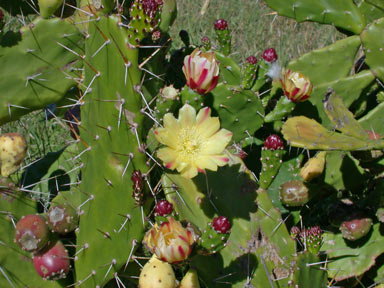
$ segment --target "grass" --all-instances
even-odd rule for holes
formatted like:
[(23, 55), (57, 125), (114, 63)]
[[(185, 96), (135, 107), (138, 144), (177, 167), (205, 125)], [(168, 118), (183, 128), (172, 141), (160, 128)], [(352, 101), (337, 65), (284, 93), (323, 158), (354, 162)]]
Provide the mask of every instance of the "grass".
[[(252, 55), (260, 56), (264, 49), (274, 47), (278, 53), (280, 61), (282, 64), (307, 52), (330, 44), (343, 36), (334, 27), (312, 23), (304, 23), (298, 24), (294, 20), (278, 16), (263, 1), (257, 0), (219, 0), (177, 0), (178, 6), (178, 17), (170, 32), (174, 42), (174, 47), (178, 48), (183, 46), (178, 34), (181, 29), (188, 30), (192, 44), (199, 45), (202, 36), (208, 36), (211, 40), (215, 39), (213, 25), (216, 19), (223, 18), (227, 20), (232, 33), (233, 56), (239, 61), (244, 61), (247, 56)], [(72, 141), (68, 127), (54, 120), (46, 121), (44, 111), (38, 111), (23, 117), (19, 120), (5, 125), (0, 129), (0, 133), (17, 132), (27, 136), (29, 145), (28, 163), (43, 156), (48, 152), (53, 152), (62, 148), (67, 142)], [(202, 16), (201, 12), (205, 1), (210, 3)]]
[(298, 23), (292, 19), (278, 16), (266, 5), (265, 1), (255, 0), (208, 0), (209, 3), (208, 7), (202, 16), (201, 11), (204, 4), (207, 0), (198, 0), (194, 1), (186, 0), (177, 0), (178, 6), (178, 17), (171, 31), (171, 35), (175, 41), (175, 45), (181, 45), (178, 34), (181, 29), (187, 30), (190, 34), (191, 42), (199, 46), (201, 36), (208, 36), (211, 40), (215, 39), (215, 35), (213, 25), (216, 19), (222, 18), (227, 20), (232, 33), (232, 45), (236, 60), (243, 60), (250, 55), (261, 56), (262, 52), (267, 48), (274, 47), (278, 53), (281, 63), (284, 64), (288, 61), (314, 49), (326, 46), (339, 39), (343, 36), (332, 26), (308, 22), (306, 23)]

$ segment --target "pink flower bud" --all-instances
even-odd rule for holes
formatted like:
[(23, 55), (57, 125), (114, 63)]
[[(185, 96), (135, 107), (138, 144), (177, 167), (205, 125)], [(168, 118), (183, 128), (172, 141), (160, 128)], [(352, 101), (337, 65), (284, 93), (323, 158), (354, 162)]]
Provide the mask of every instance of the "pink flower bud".
[(187, 81), (187, 86), (194, 90), (198, 93), (202, 95), (208, 93), (216, 87), (218, 81), (219, 75), (219, 66), (216, 58), (214, 52), (203, 52), (197, 47), (192, 53), (184, 58), (184, 62), (183, 71)]
[(288, 69), (283, 71), (283, 76), (281, 80), (282, 87), (284, 91), (285, 96), (290, 100), (295, 103), (300, 102), (307, 100), (310, 96), (312, 91), (312, 85), (308, 77), (305, 76), (299, 72), (294, 72)]
[(192, 245), (194, 242), (194, 236), (191, 231), (184, 228), (179, 221), (175, 221), (171, 216), (168, 222), (163, 222), (160, 226), (156, 223), (146, 234), (143, 241), (144, 245), (153, 253), (160, 259), (169, 263), (175, 263), (183, 261), (187, 259), (192, 250)]

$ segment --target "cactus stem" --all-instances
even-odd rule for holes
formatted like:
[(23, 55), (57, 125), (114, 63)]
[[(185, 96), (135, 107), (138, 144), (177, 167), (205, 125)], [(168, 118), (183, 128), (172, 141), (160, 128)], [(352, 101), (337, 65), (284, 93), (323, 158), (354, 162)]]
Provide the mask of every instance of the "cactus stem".
[(125, 272), (128, 265), (132, 257), (134, 249), (138, 242), (136, 239), (133, 239), (131, 243), (132, 247), (131, 246), (131, 250), (128, 256), (128, 258), (124, 267), (124, 272)]

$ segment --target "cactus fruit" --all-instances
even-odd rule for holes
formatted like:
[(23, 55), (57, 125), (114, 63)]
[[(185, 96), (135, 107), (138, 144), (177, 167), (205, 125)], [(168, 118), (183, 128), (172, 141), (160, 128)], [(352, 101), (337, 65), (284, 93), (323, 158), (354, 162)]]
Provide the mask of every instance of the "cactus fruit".
[(38, 0), (39, 7), (40, 9), (40, 13), (41, 17), (46, 18), (48, 18), (53, 15), (54, 12), (63, 4), (63, 0)]
[(283, 142), (279, 136), (275, 134), (271, 134), (273, 135), (268, 136), (264, 142), (264, 146), (262, 149), (260, 162), (261, 160), (262, 165), (260, 173), (259, 182), (260, 188), (267, 189), (272, 182), (279, 170), (282, 164), (282, 159), (285, 152), (283, 149), (284, 147)]
[(70, 268), (70, 263), (68, 253), (61, 241), (57, 241), (57, 242), (45, 248), (44, 250), (40, 251), (33, 256), (33, 262), (36, 272), (43, 278), (49, 280), (56, 280), (60, 279), (65, 278)]
[(363, 237), (368, 234), (371, 229), (373, 223), (371, 218), (365, 216), (360, 214), (361, 213), (352, 213), (354, 214), (348, 216), (348, 217), (349, 218), (342, 222), (339, 228), (344, 238), (348, 240), (353, 241), (357, 240)]
[(267, 48), (269, 49), (265, 49), (262, 54), (262, 58), (267, 62), (269, 63), (273, 63), (273, 62), (277, 61), (278, 57), (278, 56), (274, 48)]
[(169, 202), (166, 200), (162, 200), (158, 201), (155, 207), (155, 211), (158, 215), (162, 216), (166, 216), (172, 213), (173, 209), (173, 204)]
[(184, 276), (178, 287), (179, 288), (200, 288), (197, 272), (196, 270), (191, 268), (187, 272)]
[(319, 176), (323, 173), (325, 165), (325, 160), (326, 152), (323, 151), (316, 154), (315, 157), (309, 159), (305, 164), (300, 171), (300, 175), (304, 180), (308, 182), (315, 178)]
[(222, 19), (217, 19), (214, 25), (214, 27), (218, 41), (220, 45), (220, 51), (226, 56), (230, 54), (231, 50), (231, 37), (230, 32), (228, 29), (228, 24), (226, 20)]
[(78, 225), (79, 217), (77, 212), (75, 208), (74, 208), (68, 204), (52, 204), (47, 214), (48, 225), (51, 230), (58, 233), (63, 234), (73, 231)]
[(307, 203), (310, 199), (310, 193), (309, 189), (305, 186), (303, 182), (298, 180), (293, 180), (285, 183), (281, 186), (280, 191), (280, 199), (283, 204), (287, 206), (292, 207), (302, 206)]
[(21, 249), (31, 252), (40, 250), (46, 246), (50, 241), (50, 234), (49, 229), (46, 223), (46, 219), (41, 215), (30, 214), (24, 216), (18, 221), (16, 225), (14, 238), (15, 242), (19, 245)]
[(203, 36), (201, 39), (201, 43), (203, 47), (206, 51), (209, 51), (211, 48), (211, 43), (210, 39), (206, 36)]
[[(321, 247), (322, 241), (322, 232), (319, 226), (312, 226), (314, 227), (307, 228), (303, 228), (299, 235), (299, 238), (304, 247), (304, 250), (316, 255), (318, 254)], [(292, 234), (292, 229), (291, 232)]]
[(1, 174), (3, 177), (7, 177), (18, 169), (18, 166), (25, 157), (27, 152), (27, 143), (25, 137), (18, 133), (7, 133), (0, 136), (0, 152)]
[(223, 234), (228, 233), (226, 234), (230, 233), (231, 225), (228, 219), (224, 216), (220, 216), (213, 219), (212, 224), (213, 229), (219, 233)]
[(145, 264), (140, 274), (139, 279), (139, 283), (138, 288), (176, 288), (176, 278), (172, 267), (169, 263), (159, 260), (154, 254), (151, 259)]
[(251, 89), (254, 83), (256, 78), (257, 64), (257, 58), (254, 56), (249, 56), (248, 58), (247, 56), (246, 62), (243, 69), (242, 74), (242, 84), (241, 84), (244, 89)]

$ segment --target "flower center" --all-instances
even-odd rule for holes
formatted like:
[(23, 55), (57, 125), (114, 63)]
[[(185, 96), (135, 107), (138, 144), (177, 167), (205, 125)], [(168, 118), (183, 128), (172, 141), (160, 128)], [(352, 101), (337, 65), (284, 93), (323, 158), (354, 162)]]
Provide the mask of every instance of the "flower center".
[(178, 152), (179, 152), (182, 159), (187, 162), (192, 161), (197, 156), (201, 149), (201, 144), (202, 144), (198, 136), (198, 134), (196, 130), (196, 127), (188, 127), (180, 129), (178, 140), (179, 138)]

